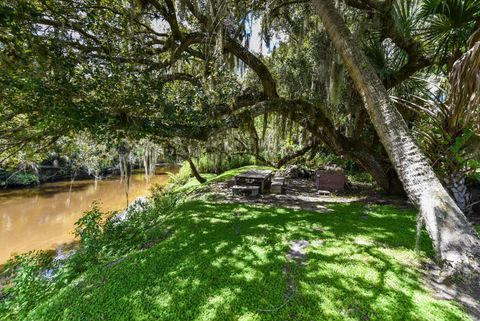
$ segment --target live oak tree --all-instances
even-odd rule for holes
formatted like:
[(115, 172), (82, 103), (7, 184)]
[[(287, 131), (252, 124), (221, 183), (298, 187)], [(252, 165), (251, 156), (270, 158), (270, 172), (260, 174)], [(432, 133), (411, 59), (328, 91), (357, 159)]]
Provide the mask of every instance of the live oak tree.
[[(349, 139), (335, 128), (323, 108), (305, 100), (283, 100), (278, 94), (277, 85), (265, 63), (241, 44), (245, 17), (250, 13), (249, 8), (239, 5), (237, 17), (227, 17), (225, 12), (212, 12), (213, 16), (204, 14), (205, 9), (195, 8), (196, 4), (186, 2), (182, 11), (172, 3), (147, 2), (142, 10), (128, 5), (116, 6), (106, 2), (100, 5), (95, 2), (52, 3), (51, 2), (19, 2), (10, 12), (10, 23), (12, 27), (6, 37), (5, 52), (9, 58), (5, 63), (8, 68), (23, 60), (46, 60), (45, 65), (58, 59), (69, 67), (70, 73), (64, 72), (52, 80), (48, 79), (53, 91), (57, 91), (63, 104), (51, 104), (47, 99), (53, 99), (53, 95), (38, 94), (39, 88), (29, 88), (34, 106), (27, 107), (33, 109), (50, 104), (49, 119), (65, 120), (64, 127), (89, 127), (97, 131), (127, 130), (136, 134), (141, 133), (159, 137), (183, 136), (200, 139), (207, 139), (211, 133), (225, 127), (225, 121), (221, 116), (228, 110), (249, 107), (268, 100), (267, 108), (254, 110), (254, 114), (269, 112), (280, 113), (312, 131), (315, 136), (335, 152), (356, 160), (371, 173), (382, 188), (389, 192), (401, 192), (402, 187), (389, 169), (388, 159), (360, 141)], [(214, 72), (222, 67), (218, 65), (224, 55), (225, 65), (231, 57), (247, 66), (259, 79), (262, 87), (246, 92), (235, 91), (228, 93), (230, 97), (213, 97), (226, 78), (215, 80)], [(182, 99), (173, 99), (164, 92), (165, 84), (175, 82)], [(292, 112), (292, 105), (306, 105), (304, 112)], [(152, 29), (156, 19), (161, 28), (167, 28), (167, 33)], [(228, 122), (234, 126), (239, 122), (227, 114)], [(218, 21), (213, 30), (211, 20), (214, 15)], [(179, 101), (193, 100), (185, 105), (193, 108), (185, 108)], [(202, 120), (208, 115), (211, 120), (207, 126)], [(195, 85), (196, 93), (189, 93)], [(128, 32), (122, 33), (127, 24)], [(52, 71), (42, 70), (45, 75)], [(73, 115), (76, 122), (70, 121)], [(217, 10), (214, 5), (210, 10)], [(200, 79), (203, 85), (199, 88)], [(70, 114), (69, 109), (76, 111)]]
[[(2, 18), (0, 31), (2, 106), (2, 137), (13, 143), (4, 147), (7, 155), (45, 132), (53, 141), (62, 135), (81, 130), (87, 130), (108, 139), (130, 138), (160, 140), (176, 137), (205, 141), (228, 128), (242, 128), (257, 116), (274, 114), (294, 122), (309, 132), (314, 139), (335, 153), (358, 162), (386, 192), (402, 193), (403, 187), (421, 209), (440, 258), (455, 266), (461, 263), (478, 263), (478, 252), (468, 251), (479, 241), (468, 223), (446, 193), (425, 159), (410, 138), (402, 118), (391, 106), (386, 89), (398, 90), (418, 72), (432, 66), (443, 68), (452, 57), (440, 57), (432, 50), (427, 50), (415, 32), (408, 28), (402, 29), (413, 15), (404, 15), (399, 1), (368, 1), (344, 0), (342, 12), (358, 37), (374, 45), (365, 49), (371, 60), (362, 57), (360, 68), (368, 70), (368, 80), (353, 73), (358, 62), (345, 59), (349, 46), (339, 47), (339, 39), (349, 39), (348, 33), (339, 38), (332, 37), (332, 30), (339, 30), (339, 18), (329, 25), (325, 15), (337, 13), (334, 8), (319, 11), (325, 32), (309, 1), (231, 1), (145, 0), (134, 3), (109, 0), (29, 0), (20, 1), (8, 0), (1, 5)], [(276, 33), (286, 37), (292, 50), (303, 50), (299, 43), (312, 42), (312, 48), (321, 48), (325, 54), (312, 55), (311, 63), (305, 63), (301, 72), (296, 71), (293, 63), (286, 62), (287, 68), (281, 69), (274, 58), (262, 58), (247, 45), (250, 35), (246, 27), (253, 19), (262, 20), (263, 37), (267, 40)], [(386, 55), (384, 62), (397, 61), (396, 68), (376, 69), (379, 79), (369, 65), (380, 47), (399, 54), (394, 57)], [(437, 214), (424, 198), (426, 185), (437, 189), (433, 203), (445, 200), (444, 220), (437, 221)], [(381, 113), (376, 112), (375, 106), (387, 106), (397, 128), (385, 123)], [(398, 159), (398, 149), (409, 147), (412, 159)], [(425, 175), (409, 175), (412, 167), (425, 170)], [(10, 131), (9, 120), (19, 123), (18, 132)], [(242, 70), (247, 70), (251, 81), (245, 81)], [(441, 46), (442, 42), (434, 41), (429, 47)], [(258, 144), (254, 143), (254, 152), (258, 156)], [(352, 41), (352, 48), (363, 54)], [(252, 129), (247, 131), (257, 141)], [(372, 96), (373, 88), (379, 96)], [(292, 77), (283, 77), (293, 71)]]

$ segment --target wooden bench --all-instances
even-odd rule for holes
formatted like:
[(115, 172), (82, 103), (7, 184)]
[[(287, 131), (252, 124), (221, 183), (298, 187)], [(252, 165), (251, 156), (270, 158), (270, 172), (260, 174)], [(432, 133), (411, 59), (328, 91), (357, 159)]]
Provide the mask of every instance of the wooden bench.
[(331, 192), (326, 190), (318, 190), (317, 193), (318, 195), (327, 196), (331, 195)]
[(260, 186), (246, 185), (235, 185), (230, 189), (232, 189), (232, 193), (235, 195), (242, 195), (255, 196), (259, 195), (260, 191)]

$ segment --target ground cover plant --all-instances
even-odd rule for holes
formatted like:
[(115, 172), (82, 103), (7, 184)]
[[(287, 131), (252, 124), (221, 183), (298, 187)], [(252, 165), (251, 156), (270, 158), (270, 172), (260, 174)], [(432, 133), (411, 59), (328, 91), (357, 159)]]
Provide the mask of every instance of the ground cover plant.
[[(360, 203), (330, 204), (324, 213), (264, 206), (213, 203), (202, 199), (183, 200), (172, 212), (158, 212), (155, 229), (163, 238), (140, 247), (131, 247), (118, 259), (105, 260), (91, 266), (69, 285), (53, 292), (34, 306), (24, 310), (21, 319), (34, 320), (253, 320), (470, 320), (455, 302), (436, 299), (422, 284), (420, 275), (421, 263), (434, 255), (426, 232), (421, 235), (419, 250), (415, 250), (416, 210)], [(299, 240), (308, 241), (304, 258), (290, 260), (288, 256), (292, 243)], [(209, 181), (228, 178), (247, 168), (231, 170)], [(190, 183), (188, 194), (197, 187)]]
[(476, 0), (367, 1), (248, 1), (146, 0), (130, 2), (88, 0), (26, 1), (4, 0), (1, 5), (0, 70), (0, 168), (10, 172), (18, 170), (33, 172), (38, 168), (63, 166), (72, 180), (79, 171), (98, 177), (114, 169), (127, 176), (135, 164), (142, 162), (146, 174), (152, 174), (157, 161), (187, 161), (197, 179), (203, 183), (202, 170), (217, 174), (233, 165), (262, 164), (279, 168), (297, 161), (304, 165), (318, 164), (319, 155), (333, 155), (362, 169), (385, 193), (409, 197), (419, 211), (444, 270), (452, 278), (475, 278), (480, 268), (480, 238), (471, 225), (468, 215), (476, 201), (471, 198), (478, 184), (475, 179), (479, 164), (480, 137), (479, 80), (475, 71), (480, 65), (480, 2)]

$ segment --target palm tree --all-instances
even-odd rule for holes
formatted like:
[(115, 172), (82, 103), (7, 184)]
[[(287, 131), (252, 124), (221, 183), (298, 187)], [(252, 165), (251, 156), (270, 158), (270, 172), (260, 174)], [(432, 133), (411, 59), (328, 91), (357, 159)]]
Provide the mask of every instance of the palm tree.
[[(443, 122), (444, 126), (451, 131), (455, 131), (462, 134), (456, 142), (453, 147), (457, 147), (459, 140), (472, 141), (480, 131), (480, 113), (479, 109), (480, 103), (480, 95), (479, 91), (480, 85), (480, 81), (478, 78), (478, 70), (480, 70), (480, 40), (475, 43), (471, 42), (471, 48), (466, 52), (454, 63), (449, 77), (451, 88), (451, 92), (447, 102), (449, 109), (448, 118)], [(465, 184), (465, 178), (460, 169), (454, 167), (449, 188), (458, 204), (466, 210), (469, 210), (470, 196)]]
[(389, 157), (399, 176), (410, 199), (419, 209), (439, 259), (445, 270), (451, 272), (458, 272), (462, 270), (471, 272), (476, 271), (480, 268), (480, 239), (462, 212), (442, 185), (423, 154), (412, 138), (402, 117), (393, 105), (387, 92), (366, 56), (357, 44), (331, 0), (315, 0), (318, 13), (331, 40), (363, 100), (366, 109)]
[(437, 50), (437, 54), (442, 57), (449, 57), (449, 70), (452, 66), (453, 62), (457, 60), (462, 54), (468, 39), (475, 28), (476, 22), (480, 17), (480, 0), (426, 0), (422, 2), (421, 15), (426, 18), (427, 22), (424, 32), (424, 37), (425, 43), (437, 48), (440, 43), (440, 50)]
[[(433, 83), (429, 81), (419, 82), (417, 86), (409, 88), (403, 94), (420, 103), (420, 109), (416, 102), (411, 105), (424, 116), (418, 119), (420, 126), (415, 128), (422, 138), (422, 146), (427, 155), (435, 165), (435, 169), (462, 211), (467, 214), (471, 212), (470, 195), (467, 188), (466, 179), (467, 173), (475, 170), (478, 165), (478, 149), (472, 148), (480, 138), (480, 114), (478, 108), (478, 95), (475, 94), (480, 85), (476, 79), (479, 66), (478, 55), (478, 44), (480, 32), (480, 0), (425, 0), (420, 3), (416, 0), (412, 11), (416, 14), (410, 15), (400, 15), (401, 26), (408, 25), (404, 32), (413, 30), (422, 31), (417, 35), (422, 38), (422, 43), (427, 50), (438, 57), (439, 67), (448, 67), (441, 74), (448, 71), (449, 75), (450, 88), (432, 93), (431, 90)], [(446, 77), (438, 77), (441, 88), (447, 86)], [(412, 95), (412, 90), (420, 89), (423, 98)], [(402, 21), (415, 21), (410, 26)], [(409, 1), (402, 2), (403, 6), (410, 6)], [(399, 12), (409, 12), (407, 9)], [(407, 104), (411, 103), (403, 100)]]

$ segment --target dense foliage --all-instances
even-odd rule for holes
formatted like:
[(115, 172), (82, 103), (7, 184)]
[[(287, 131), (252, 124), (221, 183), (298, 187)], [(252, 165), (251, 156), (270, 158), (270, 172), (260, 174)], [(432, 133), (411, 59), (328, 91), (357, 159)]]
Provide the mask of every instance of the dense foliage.
[(22, 320), (32, 308), (56, 293), (86, 271), (95, 267), (100, 267), (106, 264), (113, 265), (122, 260), (122, 256), (148, 247), (166, 237), (170, 232), (160, 224), (173, 210), (180, 202), (180, 194), (168, 194), (158, 191), (152, 199), (151, 204), (140, 201), (130, 206), (124, 213), (110, 213), (106, 222), (104, 219), (107, 213), (103, 213), (96, 204), (77, 221), (75, 231), (81, 244), (59, 256), (54, 256), (49, 252), (32, 252), (12, 257), (6, 264), (2, 276), (2, 296), (0, 300), (0, 319)]
[[(9, 157), (24, 149), (30, 157), (62, 137), (87, 130), (99, 142), (112, 141), (119, 146), (124, 139), (135, 141), (145, 138), (155, 143), (173, 146), (182, 158), (197, 157), (204, 153), (225, 159), (224, 154), (254, 155), (260, 162), (281, 166), (308, 152), (314, 157), (319, 145), (358, 164), (369, 173), (385, 191), (395, 193), (402, 190), (357, 94), (310, 3), (249, 1), (228, 3), (158, 0), (122, 3), (109, 1), (5, 1), (2, 5), (0, 61), (2, 158)], [(446, 100), (450, 87), (446, 80), (455, 63), (469, 47), (468, 39), (475, 39), (480, 3), (476, 0), (461, 0), (360, 2), (347, 0), (338, 7), (409, 124), (440, 174), (448, 181), (450, 172), (473, 176), (478, 166), (478, 148), (469, 148), (478, 138), (478, 108), (470, 108), (468, 114), (460, 112), (465, 105), (455, 106), (453, 99)], [(272, 53), (263, 57), (249, 44), (258, 37), (253, 26), (260, 26), (264, 50)]]

